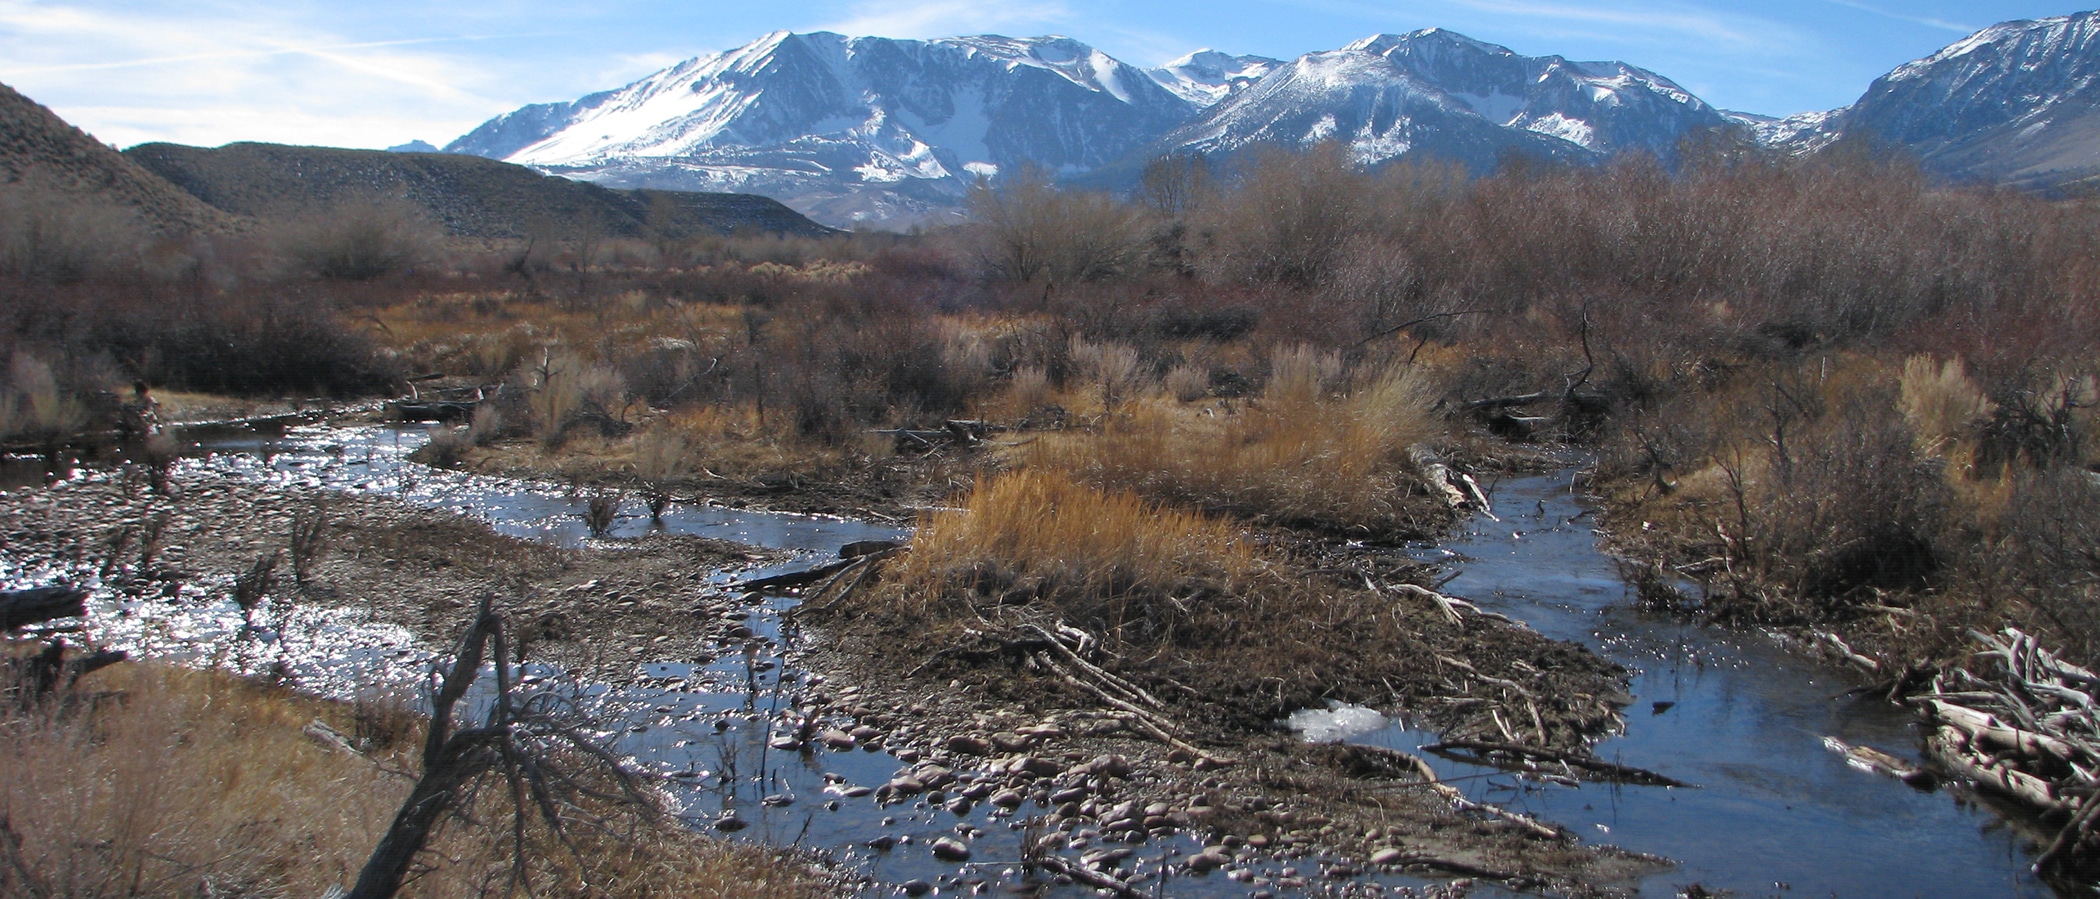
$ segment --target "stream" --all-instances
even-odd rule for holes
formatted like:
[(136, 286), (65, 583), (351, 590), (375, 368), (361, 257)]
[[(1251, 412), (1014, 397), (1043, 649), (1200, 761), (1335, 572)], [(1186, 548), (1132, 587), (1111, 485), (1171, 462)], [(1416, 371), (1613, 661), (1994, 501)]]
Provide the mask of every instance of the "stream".
[[(1418, 752), (1476, 799), (1535, 814), (1597, 841), (1680, 861), (1639, 884), (1642, 896), (1674, 896), (1691, 883), (1744, 896), (2049, 896), (2051, 891), (2028, 873), (2023, 842), (2002, 816), (1969, 794), (1925, 792), (1851, 767), (1821, 742), (1828, 735), (1915, 759), (1919, 742), (1914, 715), (1884, 701), (1839, 697), (1859, 682), (1844, 670), (1793, 654), (1773, 639), (1640, 613), (1591, 529), (1590, 511), (1563, 473), (1502, 482), (1493, 495), (1502, 521), (1479, 517), (1441, 545), (1417, 550), (1456, 572), (1445, 590), (1557, 638), (1578, 642), (1636, 671), (1626, 733), (1600, 743), (1597, 756), (1697, 784), (1693, 789), (1549, 785), (1419, 751), (1436, 737), (1363, 709), (1305, 716), (1318, 736)], [(878, 786), (908, 766), (884, 750), (781, 750), (772, 745), (808, 691), (836, 691), (795, 664), (804, 638), (780, 617), (794, 599), (767, 595), (745, 620), (767, 649), (756, 655), (729, 653), (710, 665), (667, 662), (645, 665), (637, 684), (622, 687), (580, 682), (545, 667), (530, 676), (583, 699), (608, 738), (631, 763), (664, 776), (677, 811), (692, 823), (775, 845), (817, 849), (874, 881), (873, 893), (936, 890), (942, 895), (990, 892), (1015, 875), (1025, 818), (983, 804), (953, 812), (932, 795), (883, 807), (857, 789)], [(482, 519), (513, 537), (611, 549), (652, 527), (640, 508), (624, 509), (608, 540), (589, 538), (579, 515), (584, 500), (558, 487), (432, 469), (405, 461), (428, 437), (422, 427), (331, 427), (295, 424), (196, 428), (186, 465), (209, 466), (272, 483), (381, 494)], [(348, 697), (379, 683), (418, 685), (437, 656), (398, 628), (375, 626), (352, 612), (299, 609), (266, 627), (263, 637), (308, 689)], [(209, 584), (184, 587), (197, 601), (170, 605), (95, 591), (89, 625), (106, 646), (238, 667), (240, 613)], [(903, 530), (848, 520), (680, 504), (665, 516), (665, 529), (803, 553), (795, 564), (715, 574), (716, 582), (808, 566), (848, 542), (908, 537)], [(1264, 866), (1250, 885), (1215, 876), (1159, 880), (1164, 862), (1202, 848), (1191, 836), (1139, 845), (1123, 871), (1145, 890), (1167, 896), (1242, 897), (1262, 886), (1288, 894), (1320, 893), (1284, 861)], [(1409, 895), (1436, 881), (1382, 874), (1353, 881), (1359, 895)], [(971, 865), (937, 861), (925, 848), (935, 838), (968, 839)], [(0, 556), (0, 580), (10, 585), (48, 582), (64, 573), (26, 569)], [(951, 792), (967, 796), (976, 773), (959, 771)], [(1092, 891), (1066, 886), (1048, 895), (1081, 896)], [(13, 468), (0, 468), (0, 480), (25, 483)], [(1483, 884), (1475, 895), (1505, 895)]]
[[(1610, 558), (1599, 551), (1591, 506), (1571, 489), (1572, 471), (1499, 483), (1492, 498), (1502, 521), (1477, 516), (1457, 535), (1421, 555), (1441, 559), (1457, 573), (1444, 590), (1527, 624), (1547, 636), (1579, 643), (1636, 671), (1625, 733), (1596, 745), (1597, 758), (1655, 771), (1698, 786), (1688, 790), (1587, 783), (1577, 788), (1538, 784), (1423, 752), (1443, 777), (1467, 783), (1469, 796), (1537, 814), (1592, 840), (1665, 856), (1681, 864), (1642, 883), (1642, 896), (1670, 897), (1691, 883), (1744, 896), (2050, 896), (2052, 891), (2027, 872), (2029, 859), (2007, 818), (2020, 819), (2018, 810), (1981, 808), (1975, 794), (1922, 790), (1853, 767), (1821, 742), (1826, 735), (1919, 761), (1919, 723), (1913, 712), (1885, 701), (1841, 695), (1863, 682), (1849, 670), (1800, 655), (1765, 635), (1692, 624), (1672, 616), (1641, 612)], [(1436, 736), (1368, 719), (1340, 737), (1413, 752)]]

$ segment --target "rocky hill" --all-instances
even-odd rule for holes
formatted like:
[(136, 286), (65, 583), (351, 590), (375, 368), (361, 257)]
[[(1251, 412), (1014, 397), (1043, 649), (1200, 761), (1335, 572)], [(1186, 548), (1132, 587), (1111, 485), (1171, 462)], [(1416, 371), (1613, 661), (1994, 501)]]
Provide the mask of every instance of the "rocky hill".
[(0, 184), (39, 191), (41, 196), (121, 211), (151, 230), (167, 233), (228, 230), (242, 226), (238, 219), (203, 202), (146, 170), (13, 89), (0, 84)]
[(262, 220), (295, 221), (323, 215), (346, 204), (405, 201), (454, 237), (513, 238), (592, 227), (609, 236), (640, 236), (653, 230), (682, 235), (706, 232), (757, 231), (805, 235), (832, 233), (776, 201), (756, 195), (620, 190), (542, 174), (525, 167), (459, 154), (399, 152), (238, 143), (212, 149), (153, 142), (128, 149), (124, 159), (223, 212)]
[(1832, 115), (1811, 137), (1866, 138), (1912, 151), (1929, 171), (1961, 180), (2049, 187), (2100, 175), (2100, 11), (1996, 25), (1877, 79), (1857, 103)]

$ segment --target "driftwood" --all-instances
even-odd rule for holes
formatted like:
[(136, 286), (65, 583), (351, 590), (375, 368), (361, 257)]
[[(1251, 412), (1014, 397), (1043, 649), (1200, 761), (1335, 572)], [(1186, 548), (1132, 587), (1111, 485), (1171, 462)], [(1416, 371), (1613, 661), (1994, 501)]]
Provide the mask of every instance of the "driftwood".
[(1190, 743), (1173, 733), (1171, 724), (1153, 713), (1113, 693), (1107, 688), (1063, 666), (1047, 652), (1035, 654), (1034, 660), (1040, 667), (1057, 675), (1074, 686), (1097, 697), (1115, 709), (1117, 719), (1168, 746), (1191, 754), (1207, 762), (1206, 767), (1236, 764), (1234, 760), (1213, 754)]
[(1970, 631), (1969, 638), (1976, 647), (1967, 666), (1946, 670), (1934, 678), (1930, 690), (1912, 699), (1937, 726), (1927, 744), (1934, 761), (1981, 787), (2016, 799), (2064, 822), (2034, 865), (2038, 871), (2090, 850), (2092, 826), (2100, 815), (2100, 731), (2100, 708), (2096, 708), (2095, 692), (2100, 692), (2100, 675), (2062, 659), (2022, 631), (2009, 627), (1995, 634)]
[(1069, 878), (1075, 882), (1106, 891), (1112, 895), (1129, 899), (1143, 899), (1146, 895), (1122, 880), (1083, 865), (1073, 864), (1060, 856), (1046, 855), (1024, 863), (1051, 873)]
[(2006, 759), (1995, 759), (1981, 751), (1955, 728), (1941, 726), (1927, 741), (1937, 760), (1979, 786), (2020, 800), (2044, 811), (2062, 811), (2067, 803), (2050, 782), (2014, 767)]
[[(1570, 834), (1551, 825), (1545, 824), (1530, 816), (1506, 810), (1492, 804), (1473, 801), (1457, 788), (1441, 780), (1427, 761), (1411, 753), (1378, 746), (1352, 744), (1347, 747), (1350, 752), (1380, 760), (1391, 770), (1405, 770), (1415, 775), (1420, 780), (1401, 785), (1410, 788), (1427, 788), (1449, 803), (1456, 810), (1477, 813), (1505, 821), (1536, 836), (1557, 840), (1570, 838)], [(1404, 861), (1400, 864), (1421, 863)]]
[(1918, 784), (1929, 783), (1933, 778), (1930, 773), (1905, 760), (1873, 747), (1848, 743), (1834, 736), (1825, 736), (1823, 740), (1825, 747), (1844, 756), (1849, 764), (1870, 772), (1892, 777), (1908, 783)]
[[(568, 704), (517, 693), (503, 621), (493, 608), (493, 597), (484, 597), (475, 617), (462, 636), (451, 665), (433, 689), (419, 779), (348, 892), (347, 899), (388, 899), (401, 887), (439, 822), (463, 808), (474, 808), (477, 783), (492, 776), (508, 785), (512, 833), (523, 833), (529, 819), (536, 815), (556, 839), (573, 846), (566, 831), (573, 817), (591, 817), (578, 802), (585, 798), (622, 803), (646, 812), (654, 808), (616, 756), (583, 733)], [(496, 689), (479, 724), (454, 711), (478, 679), (484, 659), (492, 663)], [(568, 766), (572, 757), (604, 774), (614, 787), (586, 786)], [(528, 859), (526, 843), (519, 842), (511, 860), (513, 877), (523, 879)]]
[(806, 599), (813, 600), (822, 596), (845, 573), (858, 570), (865, 574), (868, 569), (877, 563), (909, 551), (909, 545), (888, 544), (887, 548), (873, 549), (864, 544), (848, 544), (863, 550), (856, 554), (798, 571), (730, 583), (724, 586), (727, 590), (744, 591), (772, 588), (793, 588), (825, 581), (824, 587)]
[(725, 589), (736, 591), (746, 591), (770, 588), (798, 587), (821, 581), (861, 563), (866, 557), (833, 561), (802, 570), (739, 581), (724, 585)]
[(61, 618), (85, 617), (88, 591), (70, 586), (53, 586), (23, 590), (0, 592), (0, 629), (12, 630)]
[(996, 428), (982, 420), (948, 420), (938, 429), (905, 428), (891, 429), (876, 429), (869, 433), (893, 437), (896, 450), (925, 452), (949, 445), (972, 447), (980, 445)]
[(1649, 770), (1604, 761), (1596, 758), (1539, 747), (1468, 740), (1448, 740), (1422, 747), (1427, 751), (1443, 753), (1464, 752), (1486, 755), (1502, 755), (1556, 763), (1583, 770), (1594, 775), (1596, 780), (1637, 785), (1688, 788), (1692, 785)]
[(1462, 624), (1467, 614), (1514, 624), (1511, 619), (1499, 613), (1482, 610), (1470, 601), (1450, 596), (1412, 584), (1403, 584), (1380, 585), (1366, 575), (1362, 578), (1367, 587), (1374, 591), (1388, 590), (1395, 593), (1427, 600), (1435, 604), (1451, 624)]
[(1882, 664), (1876, 660), (1856, 652), (1840, 636), (1830, 632), (1818, 631), (1813, 634), (1817, 642), (1824, 650), (1849, 663), (1871, 674), (1881, 673)]
[(1493, 520), (1497, 520), (1485, 495), (1473, 478), (1446, 465), (1435, 451), (1425, 445), (1418, 444), (1408, 447), (1406, 453), (1409, 463), (1417, 474), (1432, 490), (1436, 491), (1448, 506), (1454, 509), (1471, 507)]

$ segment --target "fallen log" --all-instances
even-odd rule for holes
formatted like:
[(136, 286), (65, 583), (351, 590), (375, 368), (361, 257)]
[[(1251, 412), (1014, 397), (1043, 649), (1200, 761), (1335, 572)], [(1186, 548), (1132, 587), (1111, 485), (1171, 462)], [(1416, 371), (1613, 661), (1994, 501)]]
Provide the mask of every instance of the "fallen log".
[(1597, 779), (1626, 784), (1680, 788), (1691, 788), (1695, 786), (1652, 771), (1542, 747), (1469, 740), (1447, 740), (1422, 747), (1427, 751), (1446, 753), (1457, 751), (1485, 754), (1501, 754), (1563, 764), (1599, 775)]
[(1846, 757), (1848, 764), (1866, 771), (1896, 778), (1907, 783), (1924, 783), (1932, 780), (1930, 773), (1905, 760), (1873, 747), (1850, 744), (1834, 736), (1825, 736), (1822, 741), (1827, 748)]
[(1434, 450), (1420, 444), (1409, 447), (1406, 451), (1408, 461), (1418, 475), (1431, 489), (1439, 492), (1447, 505), (1454, 509), (1463, 507), (1470, 500), (1465, 491), (1456, 485), (1452, 470), (1444, 464)]
[(863, 556), (855, 558), (831, 561), (807, 569), (734, 582), (724, 585), (724, 589), (737, 591), (804, 586), (827, 578), (841, 571), (859, 564), (870, 557)]
[(1984, 788), (2008, 795), (2046, 811), (2066, 811), (2070, 805), (2047, 780), (2011, 767), (2004, 761), (1975, 753), (1972, 744), (1954, 727), (1941, 726), (1927, 741), (1936, 759), (1958, 774)]
[(2047, 754), (2065, 762), (2070, 762), (2093, 757), (2088, 751), (2056, 737), (2019, 728), (2003, 722), (1996, 716), (1937, 698), (1928, 697), (1923, 702), (1930, 717), (1938, 723), (1959, 729), (1971, 740), (2032, 756)]
[(1873, 659), (1856, 652), (1840, 637), (1834, 633), (1823, 631), (1813, 632), (1816, 639), (1823, 648), (1837, 657), (1871, 674), (1878, 674), (1881, 670), (1881, 663)]
[(52, 586), (23, 590), (0, 592), (0, 629), (12, 630), (61, 618), (82, 617), (86, 614), (85, 602), (89, 591), (69, 586)]

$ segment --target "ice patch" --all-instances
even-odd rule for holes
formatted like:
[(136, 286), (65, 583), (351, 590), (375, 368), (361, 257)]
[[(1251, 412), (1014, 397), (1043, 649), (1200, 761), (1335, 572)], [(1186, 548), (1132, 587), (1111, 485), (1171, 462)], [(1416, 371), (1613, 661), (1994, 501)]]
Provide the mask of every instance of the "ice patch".
[(1302, 709), (1292, 713), (1285, 723), (1307, 743), (1330, 743), (1339, 742), (1385, 728), (1391, 722), (1377, 711), (1364, 707), (1331, 702), (1328, 709)]

